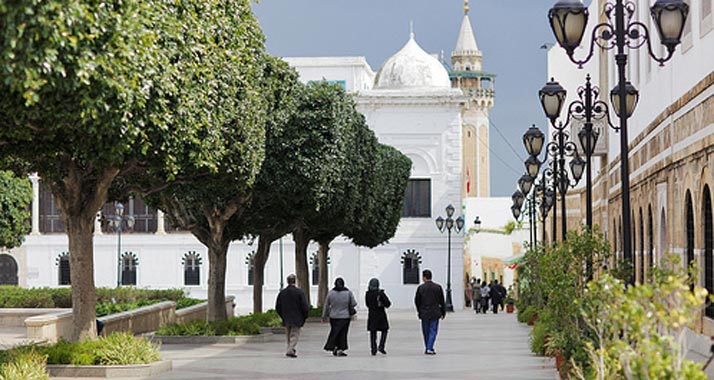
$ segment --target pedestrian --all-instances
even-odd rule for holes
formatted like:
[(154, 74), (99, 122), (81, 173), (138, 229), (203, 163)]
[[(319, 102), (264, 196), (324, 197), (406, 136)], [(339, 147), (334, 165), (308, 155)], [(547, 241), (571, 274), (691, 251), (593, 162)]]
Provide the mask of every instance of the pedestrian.
[(464, 291), (465, 303), (465, 307), (471, 307), (471, 304), (473, 300), (472, 292), (473, 292), (472, 284), (467, 278), (465, 281)]
[(297, 356), (296, 350), (301, 328), (304, 324), (308, 316), (308, 310), (309, 308), (304, 291), (296, 287), (296, 275), (290, 274), (287, 278), (287, 282), (288, 286), (280, 292), (277, 298), (275, 309), (278, 314), (282, 319), (282, 323), (286, 330), (287, 346), (286, 356), (296, 358)]
[(505, 296), (505, 289), (497, 282), (499, 281), (494, 279), (493, 284), (490, 288), (490, 295), (493, 308), (493, 314), (497, 314), (499, 306), (503, 307), (502, 306), (503, 301)]
[[(377, 278), (372, 278), (369, 283), (365, 298), (365, 302), (368, 309), (368, 314), (367, 329), (370, 333), (371, 355), (375, 356), (377, 352), (386, 355), (385, 345), (389, 326), (387, 315), (385, 310), (391, 306), (391, 302), (383, 289), (379, 289), (380, 283)], [(380, 332), (380, 338), (379, 345), (377, 345), (377, 332)]]
[(482, 281), (480, 290), (481, 294), (481, 313), (486, 314), (488, 310), (489, 302), (489, 297), (490, 289), (486, 283), (486, 281)]
[(431, 271), (427, 269), (422, 272), (423, 278), (423, 283), (417, 289), (415, 297), (415, 303), (421, 324), (425, 347), (425, 354), (430, 355), (435, 355), (434, 346), (435, 341), (438, 331), (439, 319), (445, 319), (446, 311), (443, 289), (440, 285), (432, 281), (432, 275)]
[(479, 279), (474, 282), (473, 291), (473, 307), (474, 311), (478, 314), (479, 313), (482, 306), (481, 303), (481, 288), (480, 279)]
[(328, 293), (323, 306), (322, 321), (327, 322), (328, 316), (331, 328), (324, 349), (328, 351), (332, 351), (333, 355), (342, 357), (347, 355), (344, 351), (348, 350), (348, 344), (347, 339), (351, 317), (356, 313), (355, 308), (357, 304), (354, 297), (353, 293), (346, 287), (343, 279), (338, 277), (334, 283), (334, 288)]

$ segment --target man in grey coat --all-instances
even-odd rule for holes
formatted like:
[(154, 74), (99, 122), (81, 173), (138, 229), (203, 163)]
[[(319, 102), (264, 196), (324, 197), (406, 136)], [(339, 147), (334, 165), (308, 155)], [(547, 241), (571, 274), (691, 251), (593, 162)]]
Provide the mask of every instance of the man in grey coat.
[(286, 329), (287, 345), (287, 349), (286, 356), (296, 358), (296, 347), (299, 337), (301, 328), (304, 324), (308, 316), (308, 306), (305, 294), (302, 289), (296, 288), (296, 275), (290, 274), (287, 278), (288, 286), (280, 292), (277, 298), (275, 309), (281, 318)]

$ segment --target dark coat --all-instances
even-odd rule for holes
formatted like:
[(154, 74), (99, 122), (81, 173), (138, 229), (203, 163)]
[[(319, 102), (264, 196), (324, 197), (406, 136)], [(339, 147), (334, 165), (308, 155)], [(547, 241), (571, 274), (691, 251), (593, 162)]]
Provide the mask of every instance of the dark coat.
[(302, 327), (304, 324), (308, 316), (308, 306), (305, 294), (302, 289), (297, 288), (293, 285), (289, 285), (278, 294), (275, 309), (278, 314), (283, 320), (283, 326), (298, 327)]
[(490, 287), (490, 295), (492, 304), (497, 304), (495, 305), (501, 304), (506, 295), (506, 289), (502, 286), (499, 284), (494, 284), (494, 285)]
[[(365, 302), (368, 309), (367, 331), (384, 331), (389, 329), (389, 325), (387, 315), (385, 309), (391, 307), (391, 302), (383, 290), (371, 290), (366, 292), (365, 298)], [(379, 305), (381, 299), (382, 306)]]
[(443, 289), (440, 285), (430, 281), (428, 281), (418, 286), (415, 297), (415, 303), (418, 313), (419, 319), (426, 320), (435, 320), (445, 316), (446, 312)]

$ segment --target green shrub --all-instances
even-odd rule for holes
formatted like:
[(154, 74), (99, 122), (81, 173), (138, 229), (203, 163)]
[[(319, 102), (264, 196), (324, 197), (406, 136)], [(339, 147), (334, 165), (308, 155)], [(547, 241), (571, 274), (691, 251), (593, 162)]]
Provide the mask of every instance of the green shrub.
[(532, 320), (536, 312), (536, 308), (533, 306), (527, 306), (523, 309), (518, 309), (517, 314), (517, 318), (519, 322), (524, 323), (528, 323), (528, 321)]
[(207, 322), (203, 321), (193, 321), (181, 324), (171, 324), (163, 326), (156, 331), (156, 335), (165, 336), (223, 336), (254, 335), (259, 334), (261, 327), (278, 327), (282, 325), (282, 322), (276, 311), (272, 310), (264, 313), (253, 314), (231, 318), (226, 321)]
[(97, 347), (95, 353), (95, 362), (100, 365), (118, 365), (141, 364), (148, 364), (160, 360), (159, 345), (148, 340), (142, 337), (135, 337), (129, 333), (122, 332), (111, 334), (105, 338), (97, 341)]
[(176, 307), (177, 309), (181, 309), (196, 305), (207, 301), (198, 299), (190, 298), (179, 298), (181, 299), (176, 300), (177, 305)]
[(49, 380), (49, 374), (45, 371), (47, 357), (38, 353), (34, 349), (27, 351), (12, 355), (12, 360), (3, 363), (0, 367), (0, 380)]
[(545, 323), (540, 320), (535, 323), (530, 333), (530, 344), (532, 352), (538, 355), (545, 355), (545, 351), (546, 337), (548, 333), (548, 328)]
[(16, 362), (18, 357), (35, 352), (43, 358), (43, 363), (51, 364), (76, 365), (114, 365), (145, 364), (160, 360), (159, 353), (159, 346), (142, 337), (135, 337), (129, 333), (113, 333), (108, 336), (94, 340), (88, 339), (76, 342), (69, 342), (61, 340), (53, 344), (44, 346), (36, 345), (19, 346), (6, 351), (0, 351), (0, 363), (11, 363)]
[(309, 311), (308, 312), (308, 317), (315, 317), (319, 318), (322, 316), (323, 308), (321, 307), (315, 307), (317, 308), (310, 307)]

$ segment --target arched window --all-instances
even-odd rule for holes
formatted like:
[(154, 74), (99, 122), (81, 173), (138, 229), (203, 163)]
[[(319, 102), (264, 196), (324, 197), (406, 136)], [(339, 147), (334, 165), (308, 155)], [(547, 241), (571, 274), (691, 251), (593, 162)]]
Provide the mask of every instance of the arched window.
[(71, 285), (71, 280), (70, 276), (71, 272), (70, 269), (69, 252), (63, 252), (58, 255), (56, 260), (56, 264), (58, 268), (58, 285)]
[(403, 266), (403, 284), (419, 284), (419, 267), (421, 263), (421, 257), (419, 253), (414, 250), (408, 250), (402, 254), (401, 262)]
[(190, 251), (183, 256), (182, 262), (184, 269), (184, 286), (196, 286), (200, 285), (200, 267), (202, 263), (202, 259), (198, 253), (194, 251)]
[(653, 219), (652, 208), (650, 204), (648, 207), (648, 233), (649, 231), (648, 240), (649, 246), (648, 253), (649, 251), (648, 260), (648, 270), (652, 270), (655, 266), (654, 241), (654, 230)]
[(0, 254), (0, 285), (18, 285), (18, 267), (17, 263), (13, 257), (7, 254)]
[(121, 285), (130, 285), (135, 286), (137, 283), (137, 273), (138, 259), (136, 255), (132, 252), (125, 252), (122, 256)]
[[(710, 295), (714, 290), (714, 247), (713, 236), (714, 232), (713, 228), (711, 195), (708, 185), (705, 185), (703, 193), (703, 199), (702, 204), (704, 220), (704, 275), (704, 285)], [(714, 317), (714, 306), (709, 302), (705, 312), (707, 317)]]
[(639, 236), (640, 240), (639, 249), (639, 280), (641, 284), (645, 283), (645, 251), (644, 226), (643, 211), (641, 207), (639, 210), (639, 222), (640, 231)]
[(248, 269), (248, 285), (250, 286), (254, 285), (254, 273), (255, 261), (254, 263), (255, 255), (255, 251), (248, 253), (245, 260), (245, 263)]
[(694, 214), (691, 194), (689, 190), (687, 190), (686, 195), (685, 205), (686, 211), (686, 260), (685, 264), (687, 268), (694, 260), (694, 235), (695, 237), (694, 228)]

